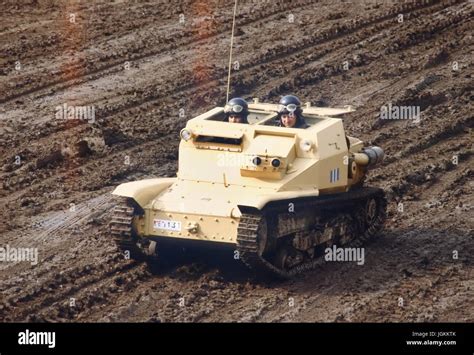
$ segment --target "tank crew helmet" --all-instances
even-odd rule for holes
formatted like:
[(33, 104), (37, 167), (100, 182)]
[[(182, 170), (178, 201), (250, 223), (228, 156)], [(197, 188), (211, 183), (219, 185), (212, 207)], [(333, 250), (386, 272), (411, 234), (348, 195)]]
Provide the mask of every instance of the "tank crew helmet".
[[(248, 123), (247, 117), (249, 112), (248, 109), (248, 103), (244, 99), (240, 98), (233, 98), (226, 104), (224, 108), (224, 112), (226, 116), (226, 120), (230, 122), (241, 123)], [(240, 118), (240, 122), (234, 121), (235, 117)]]
[[(297, 128), (304, 128), (308, 127), (302, 114), (302, 109), (300, 100), (296, 96), (292, 95), (288, 95), (281, 98), (278, 107), (278, 125), (281, 126)], [(282, 116), (287, 114), (291, 119), (285, 118), (285, 124), (283, 123)], [(290, 125), (288, 125), (288, 122), (292, 122), (290, 121), (294, 122)]]
[(283, 96), (279, 102), (278, 109), (278, 113), (281, 117), (282, 114), (293, 114), (297, 116), (298, 117), (300, 116), (302, 112), (301, 103), (299, 99), (296, 96), (292, 95), (285, 95), (287, 96)]

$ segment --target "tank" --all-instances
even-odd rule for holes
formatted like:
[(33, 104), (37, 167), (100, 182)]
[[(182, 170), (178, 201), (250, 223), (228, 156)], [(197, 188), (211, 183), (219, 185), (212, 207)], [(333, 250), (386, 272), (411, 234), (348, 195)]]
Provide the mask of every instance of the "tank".
[(214, 243), (234, 249), (234, 255), (256, 274), (288, 278), (316, 267), (327, 247), (340, 246), (358, 247), (377, 235), (383, 227), (386, 213), (386, 202), (382, 188), (364, 187), (364, 179), (369, 169), (381, 163), (384, 151), (378, 147), (366, 147), (361, 140), (346, 135), (340, 116), (352, 111), (351, 107), (337, 108), (312, 107), (308, 102), (302, 109), (308, 128), (289, 128), (276, 126), (278, 105), (255, 100), (249, 104), (248, 124), (229, 123), (225, 121), (224, 107), (217, 107), (188, 121), (180, 136), (178, 172), (176, 178), (155, 178), (121, 184), (112, 192), (118, 199), (110, 225), (111, 233), (120, 248), (134, 258), (147, 260), (152, 265), (160, 258), (160, 245), (173, 241), (185, 243)]

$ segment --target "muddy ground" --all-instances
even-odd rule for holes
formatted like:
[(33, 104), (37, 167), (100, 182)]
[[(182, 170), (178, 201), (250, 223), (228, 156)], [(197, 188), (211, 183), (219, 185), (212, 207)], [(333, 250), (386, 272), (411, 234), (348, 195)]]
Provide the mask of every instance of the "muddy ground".
[[(2, 1), (0, 16), (0, 246), (38, 248), (38, 264), (0, 262), (0, 321), (110, 321), (169, 322), (180, 321), (309, 322), (474, 321), (473, 144), (473, 2), (464, 1), (316, 1), (312, 0), (240, 1), (237, 19), (234, 58), (240, 65), (233, 73), (232, 95), (277, 102), (281, 95), (292, 93), (319, 106), (353, 105), (357, 110), (343, 119), (348, 134), (384, 147), (387, 157), (382, 166), (372, 171), (366, 183), (385, 189), (388, 199), (388, 221), (379, 238), (366, 246), (365, 264), (331, 262), (301, 277), (285, 282), (257, 282), (227, 251), (204, 251), (176, 258), (157, 275), (152, 275), (144, 264), (124, 259), (108, 235), (107, 225), (115, 202), (109, 194), (117, 184), (142, 178), (176, 176), (179, 130), (194, 116), (224, 102), (233, 3), (227, 0), (135, 1), (95, 1), (81, 2), (37, 0), (28, 2)], [(414, 105), (421, 108), (421, 120), (379, 120), (382, 105)], [(57, 105), (94, 106), (94, 119), (70, 120), (57, 117)]]

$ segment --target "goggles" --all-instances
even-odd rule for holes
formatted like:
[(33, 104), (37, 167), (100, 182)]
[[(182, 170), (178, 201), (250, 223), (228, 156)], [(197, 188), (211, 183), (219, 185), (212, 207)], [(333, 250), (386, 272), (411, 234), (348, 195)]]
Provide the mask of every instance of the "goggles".
[(279, 105), (278, 108), (278, 112), (281, 113), (285, 111), (287, 111), (291, 113), (293, 113), (297, 110), (298, 106), (299, 105), (293, 104), (289, 104), (287, 105)]
[(225, 113), (241, 113), (244, 109), (245, 108), (241, 105), (225, 105), (224, 110)]

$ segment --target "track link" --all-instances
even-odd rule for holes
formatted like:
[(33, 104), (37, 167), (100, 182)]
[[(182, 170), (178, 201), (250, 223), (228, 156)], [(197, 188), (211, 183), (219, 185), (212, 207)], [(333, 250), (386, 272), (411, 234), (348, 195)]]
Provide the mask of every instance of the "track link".
[(115, 206), (112, 219), (110, 223), (110, 232), (119, 249), (124, 252), (129, 252), (131, 258), (140, 259), (143, 255), (141, 250), (137, 244), (137, 239), (134, 233), (132, 224), (134, 213), (134, 208), (128, 204), (128, 202), (125, 198), (121, 203)]

